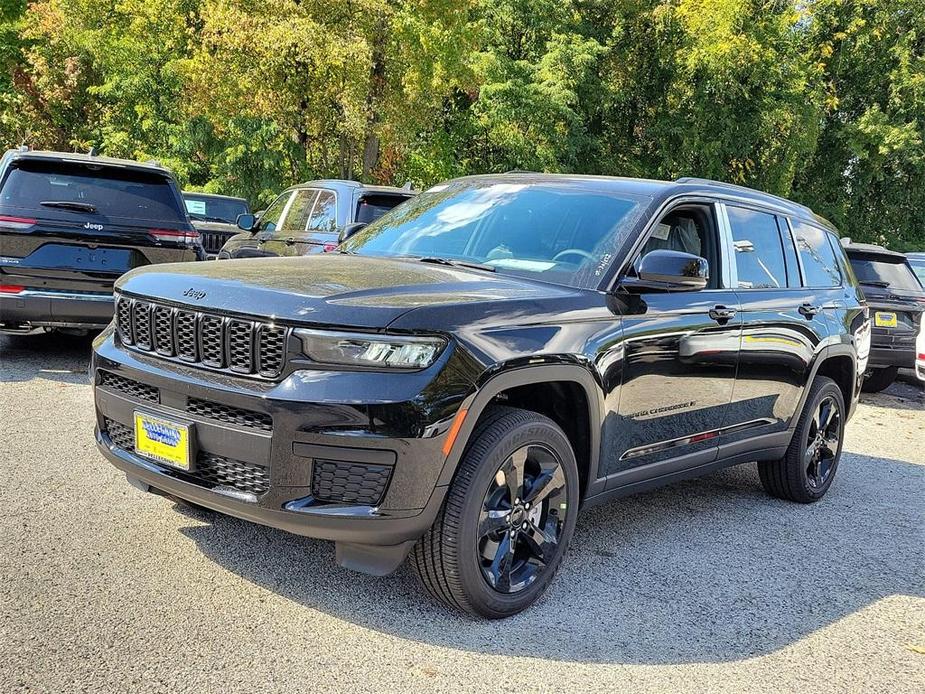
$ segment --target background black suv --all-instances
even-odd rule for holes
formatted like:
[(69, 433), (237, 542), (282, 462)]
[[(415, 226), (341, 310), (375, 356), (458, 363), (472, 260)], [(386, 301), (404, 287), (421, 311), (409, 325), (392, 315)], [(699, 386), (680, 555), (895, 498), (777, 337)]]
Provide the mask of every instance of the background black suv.
[(552, 578), (572, 535), (578, 508), (733, 464), (758, 461), (761, 482), (772, 495), (800, 502), (818, 501), (831, 486), (841, 453), (844, 427), (856, 403), (870, 337), (866, 306), (832, 227), (803, 206), (747, 189), (688, 178), (674, 183), (611, 178), (518, 174), (459, 179), (433, 187), (344, 242), (339, 254), (179, 265), (130, 273), (118, 283), (117, 321), (94, 344), (93, 369), (98, 447), (136, 486), (275, 527), (336, 542), (339, 564), (371, 573), (389, 573), (409, 555), (427, 591), (449, 605), (494, 619), (531, 605)]
[(19, 333), (45, 328), (103, 328), (113, 316), (112, 286), (117, 277), (134, 267), (167, 262), (204, 259), (198, 233), (192, 228), (171, 173), (159, 165), (83, 154), (13, 150), (0, 157), (0, 331)]
[(866, 392), (877, 392), (886, 388), (896, 379), (899, 368), (914, 369), (916, 364), (916, 344), (919, 332), (923, 329), (922, 321), (925, 314), (925, 290), (919, 282), (905, 255), (871, 244), (847, 243), (845, 249), (854, 272), (862, 288), (871, 312), (872, 336), (871, 353), (863, 387)]
[(237, 223), (237, 216), (251, 214), (250, 206), (247, 200), (236, 197), (214, 194), (184, 191), (182, 195), (187, 212), (194, 226), (200, 234), (203, 246), (209, 259), (214, 259), (228, 240), (240, 232)]

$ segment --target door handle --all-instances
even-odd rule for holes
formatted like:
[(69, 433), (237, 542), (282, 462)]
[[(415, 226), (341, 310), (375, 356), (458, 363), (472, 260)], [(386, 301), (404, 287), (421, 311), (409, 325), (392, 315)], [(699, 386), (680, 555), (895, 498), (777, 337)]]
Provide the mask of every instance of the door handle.
[(821, 306), (813, 305), (808, 303), (804, 303), (798, 309), (801, 314), (808, 319), (810, 319), (817, 315), (823, 308)]
[(709, 314), (710, 318), (720, 323), (724, 323), (733, 318), (736, 314), (736, 309), (727, 307), (722, 305), (717, 305), (709, 310)]

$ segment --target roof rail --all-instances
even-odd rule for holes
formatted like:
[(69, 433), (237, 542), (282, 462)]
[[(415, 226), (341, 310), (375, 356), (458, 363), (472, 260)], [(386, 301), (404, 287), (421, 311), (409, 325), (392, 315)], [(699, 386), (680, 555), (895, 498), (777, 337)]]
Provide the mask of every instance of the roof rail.
[(30, 146), (24, 143), (18, 147), (18, 152), (27, 152), (31, 150)]
[(751, 193), (757, 193), (774, 199), (786, 204), (802, 210), (812, 216), (816, 216), (812, 209), (804, 205), (780, 196), (744, 186), (706, 178), (694, 177), (681, 177), (675, 180), (676, 183), (703, 184), (723, 187), (732, 190), (736, 190)]

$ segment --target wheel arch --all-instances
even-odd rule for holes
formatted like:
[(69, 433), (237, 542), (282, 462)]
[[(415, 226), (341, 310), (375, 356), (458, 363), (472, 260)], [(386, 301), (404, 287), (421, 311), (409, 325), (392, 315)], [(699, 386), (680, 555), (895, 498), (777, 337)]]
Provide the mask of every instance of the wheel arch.
[(800, 399), (799, 405), (792, 417), (789, 429), (794, 429), (804, 408), (812, 384), (818, 376), (825, 376), (833, 379), (842, 392), (844, 402), (849, 418), (853, 411), (856, 395), (859, 391), (859, 381), (857, 375), (857, 367), (856, 354), (849, 345), (830, 345), (818, 355), (814, 363)]
[[(577, 365), (535, 365), (502, 372), (488, 379), (462, 407), (467, 413), (445, 463), (438, 484), (447, 485), (451, 482), (473, 432), (487, 408), (497, 403), (537, 412), (553, 419), (563, 430), (569, 439), (575, 453), (581, 479), (581, 496), (584, 497), (588, 489), (598, 478), (601, 429), (603, 418), (601, 390), (589, 371)], [(559, 405), (575, 394), (583, 398), (578, 410), (565, 414), (557, 410)]]

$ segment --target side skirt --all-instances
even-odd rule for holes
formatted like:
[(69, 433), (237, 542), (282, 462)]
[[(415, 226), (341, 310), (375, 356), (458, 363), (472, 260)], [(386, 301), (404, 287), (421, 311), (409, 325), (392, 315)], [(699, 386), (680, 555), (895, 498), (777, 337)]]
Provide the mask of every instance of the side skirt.
[(609, 488), (602, 492), (585, 498), (581, 508), (590, 508), (624, 496), (647, 491), (676, 482), (702, 476), (721, 469), (745, 463), (782, 458), (785, 454), (793, 432), (789, 430), (785, 431), (719, 447), (718, 458), (707, 463), (676, 469), (676, 460), (664, 461), (652, 466), (651, 474), (642, 479), (628, 479), (636, 470), (623, 471), (608, 477), (606, 482)]

